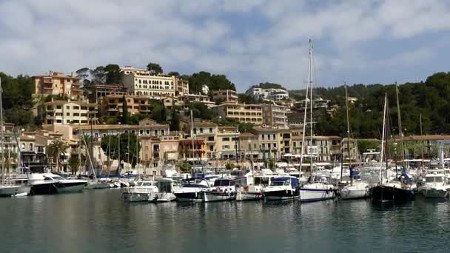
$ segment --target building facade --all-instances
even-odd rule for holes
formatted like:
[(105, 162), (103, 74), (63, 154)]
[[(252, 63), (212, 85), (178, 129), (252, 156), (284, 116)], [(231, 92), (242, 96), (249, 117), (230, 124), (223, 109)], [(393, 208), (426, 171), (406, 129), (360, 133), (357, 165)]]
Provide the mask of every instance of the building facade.
[(79, 101), (72, 101), (56, 100), (44, 104), (45, 118), (45, 124), (77, 124), (84, 125), (96, 122), (97, 120), (97, 104)]
[(79, 82), (80, 79), (78, 77), (71, 75), (66, 75), (62, 73), (58, 72), (49, 71), (48, 75), (33, 76), (32, 79), (34, 86), (34, 95), (41, 95), (45, 96), (50, 95), (59, 95), (66, 96), (73, 99), (78, 97), (82, 95)]
[(221, 117), (233, 119), (238, 121), (242, 123), (251, 123), (255, 125), (263, 125), (263, 116), (262, 105), (258, 104), (242, 104), (226, 103), (213, 107), (216, 111)]
[(160, 75), (155, 75), (145, 69), (141, 69), (129, 67), (121, 68), (123, 75), (123, 82), (129, 93), (134, 95), (143, 96), (154, 99), (161, 99), (167, 97), (178, 97), (183, 95), (188, 94), (189, 88), (188, 82), (176, 76)]
[(262, 104), (264, 125), (274, 127), (283, 128), (287, 128), (288, 124), (288, 120), (287, 116), (288, 108), (279, 105), (273, 104), (264, 104), (263, 106)]
[(108, 95), (103, 97), (101, 109), (102, 110), (102, 114), (112, 116), (120, 116), (123, 112), (124, 98), (126, 101), (127, 109), (128, 113), (132, 115), (142, 113), (140, 114), (145, 114), (150, 113), (150, 106), (148, 97), (144, 96), (130, 95)]

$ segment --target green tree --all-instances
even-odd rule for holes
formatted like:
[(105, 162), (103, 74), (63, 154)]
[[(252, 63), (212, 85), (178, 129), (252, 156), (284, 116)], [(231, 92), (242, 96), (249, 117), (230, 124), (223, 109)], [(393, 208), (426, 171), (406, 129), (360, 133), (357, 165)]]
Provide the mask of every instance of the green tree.
[(192, 110), (194, 119), (195, 118), (198, 118), (208, 120), (210, 120), (214, 118), (215, 114), (212, 109), (208, 108), (204, 103), (198, 102), (191, 102), (186, 105), (190, 111), (191, 110)]
[(195, 73), (188, 77), (190, 93), (192, 93), (196, 94), (201, 92), (202, 91), (202, 87), (203, 85), (207, 85), (209, 87), (210, 91), (219, 90), (225, 90), (227, 89), (232, 90), (236, 90), (234, 85), (230, 80), (229, 81), (225, 75), (211, 75), (211, 73), (203, 71), (200, 72), (196, 73)]
[(62, 141), (58, 140), (55, 140), (47, 146), (47, 154), (52, 160), (52, 161), (56, 163), (56, 171), (60, 171), (61, 156), (65, 156), (65, 152), (68, 147), (68, 145)]
[(84, 155), (76, 153), (72, 153), (70, 156), (68, 163), (68, 165), (70, 169), (72, 174), (76, 174), (79, 170), (80, 166), (84, 163), (85, 159)]
[(179, 77), (180, 76), (179, 72), (172, 71), (167, 74), (170, 76), (175, 76)]
[(129, 115), (128, 110), (127, 101), (125, 95), (123, 95), (122, 100), (122, 118), (121, 123), (124, 124), (128, 124)]
[(140, 146), (137, 142), (137, 135), (133, 134), (124, 133), (117, 136), (107, 136), (102, 138), (101, 145), (103, 152), (112, 159), (118, 159), (120, 154), (121, 161), (127, 161), (129, 156), (131, 166), (132, 164), (133, 169), (137, 163)]
[(151, 99), (149, 102), (151, 114), (150, 112), (150, 118), (154, 120), (158, 123), (166, 123), (167, 121), (167, 110), (163, 103), (159, 100)]
[(179, 131), (180, 129), (180, 116), (178, 112), (174, 109), (172, 109), (171, 114), (170, 125), (170, 130), (173, 131)]
[(178, 162), (176, 166), (180, 171), (184, 173), (188, 173), (191, 172), (192, 168), (192, 165), (186, 162)]
[(118, 84), (122, 82), (122, 74), (121, 74), (119, 65), (115, 64), (109, 64), (104, 67), (104, 71), (106, 72), (106, 83), (109, 84)]
[(163, 69), (162, 68), (159, 64), (150, 62), (147, 66), (147, 70), (154, 74), (161, 74), (163, 73)]
[(90, 74), (92, 77), (92, 81), (90, 82), (97, 83), (105, 83), (106, 81), (107, 72), (103, 66), (97, 66), (95, 69), (91, 70), (90, 69)]

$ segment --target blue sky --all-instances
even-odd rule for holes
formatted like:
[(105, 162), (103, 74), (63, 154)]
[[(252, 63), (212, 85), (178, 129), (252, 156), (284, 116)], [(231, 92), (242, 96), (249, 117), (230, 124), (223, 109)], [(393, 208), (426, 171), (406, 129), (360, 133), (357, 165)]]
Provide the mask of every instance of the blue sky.
[(82, 67), (93, 67), (110, 63), (143, 67), (149, 62), (159, 63), (166, 72), (173, 71), (188, 74), (204, 70), (212, 73), (226, 74), (241, 92), (251, 85), (266, 81), (279, 83), (290, 89), (303, 88), (307, 73), (308, 38), (313, 38), (317, 85), (324, 87), (336, 86), (344, 83), (391, 83), (423, 80), (432, 73), (450, 70), (450, 1), (442, 0), (366, 0), (325, 1), (277, 0), (198, 0), (194, 1), (172, 0), (76, 0), (0, 0), (0, 71), (13, 75), (21, 74), (36, 75), (52, 70), (71, 73)]

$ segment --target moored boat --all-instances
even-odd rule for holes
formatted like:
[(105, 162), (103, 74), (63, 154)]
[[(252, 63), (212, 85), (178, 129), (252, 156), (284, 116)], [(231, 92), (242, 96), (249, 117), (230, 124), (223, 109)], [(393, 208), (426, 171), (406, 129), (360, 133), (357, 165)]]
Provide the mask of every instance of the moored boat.
[(236, 199), (236, 185), (235, 181), (231, 179), (219, 178), (215, 180), (214, 185), (211, 189), (212, 190), (204, 192), (203, 197), (203, 201), (206, 202), (210, 202), (225, 201), (232, 200)]
[(270, 182), (269, 186), (265, 187), (263, 191), (264, 199), (269, 201), (272, 200), (286, 200), (293, 199), (299, 196), (299, 180), (297, 177), (289, 176), (280, 176), (278, 177), (274, 177)]

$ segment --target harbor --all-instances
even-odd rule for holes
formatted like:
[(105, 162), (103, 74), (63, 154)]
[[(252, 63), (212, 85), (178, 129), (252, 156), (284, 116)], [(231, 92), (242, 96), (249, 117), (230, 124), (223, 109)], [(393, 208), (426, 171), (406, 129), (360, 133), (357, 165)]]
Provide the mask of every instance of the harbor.
[(447, 252), (450, 246), (448, 239), (450, 235), (450, 201), (418, 198), (414, 201), (400, 204), (375, 204), (368, 200), (342, 201), (331, 200), (305, 204), (298, 201), (272, 202), (257, 201), (253, 202), (185, 203), (176, 202), (159, 204), (149, 203), (130, 203), (122, 201), (119, 188), (108, 190), (88, 190), (81, 193), (31, 196), (19, 198), (0, 198), (1, 242), (3, 252), (185, 252), (353, 252), (376, 251), (415, 252)]

